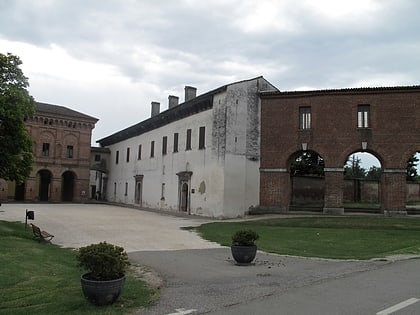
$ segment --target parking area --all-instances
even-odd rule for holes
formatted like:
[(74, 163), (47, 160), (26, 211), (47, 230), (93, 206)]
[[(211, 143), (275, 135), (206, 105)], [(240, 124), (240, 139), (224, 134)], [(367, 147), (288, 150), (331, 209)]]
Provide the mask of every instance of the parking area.
[(124, 247), (127, 252), (143, 251), (218, 248), (218, 244), (205, 241), (194, 232), (180, 229), (181, 227), (196, 226), (210, 221), (204, 218), (180, 217), (153, 212), (102, 204), (31, 204), (7, 203), (0, 206), (0, 220), (25, 222), (25, 210), (34, 211), (35, 219), (28, 221), (37, 225), (42, 229), (54, 235), (53, 243), (65, 247), (75, 248), (103, 241)]

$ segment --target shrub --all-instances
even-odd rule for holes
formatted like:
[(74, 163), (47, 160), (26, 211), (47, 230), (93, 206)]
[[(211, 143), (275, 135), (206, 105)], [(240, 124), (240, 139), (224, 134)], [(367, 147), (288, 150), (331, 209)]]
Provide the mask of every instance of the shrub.
[(236, 232), (235, 232), (233, 236), (232, 237), (232, 245), (237, 246), (253, 246), (255, 245), (255, 241), (259, 238), (259, 236), (255, 231), (251, 230), (240, 230)]
[(124, 249), (124, 248), (104, 242), (93, 244), (83, 247), (78, 250), (77, 259), (79, 262), (79, 266), (87, 270), (89, 275), (86, 275), (89, 279), (102, 281), (118, 279), (124, 275), (126, 269), (129, 265), (128, 256)]

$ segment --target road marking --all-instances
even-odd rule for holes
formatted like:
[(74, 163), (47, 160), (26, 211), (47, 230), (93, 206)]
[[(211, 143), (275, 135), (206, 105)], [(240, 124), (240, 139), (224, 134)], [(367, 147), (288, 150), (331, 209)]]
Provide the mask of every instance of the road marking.
[(181, 309), (175, 309), (176, 313), (171, 313), (166, 315), (185, 315), (190, 314), (197, 311), (196, 309), (185, 310), (184, 308), (179, 308)]
[(387, 315), (402, 309), (411, 305), (418, 302), (420, 300), (416, 298), (411, 298), (407, 300), (397, 304), (393, 306), (381, 311), (375, 314), (378, 315)]

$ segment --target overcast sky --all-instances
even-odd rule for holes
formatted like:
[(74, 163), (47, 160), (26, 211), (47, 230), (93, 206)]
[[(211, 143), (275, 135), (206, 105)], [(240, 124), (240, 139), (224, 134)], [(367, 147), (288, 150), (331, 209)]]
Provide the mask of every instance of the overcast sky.
[(176, 95), (184, 102), (184, 85), (196, 86), (199, 95), (226, 84), (262, 75), (280, 90), (291, 90), (404, 85), (420, 85), (420, 1), (410, 0), (222, 0), (0, 0), (0, 52), (17, 54), (23, 62), (22, 68), (30, 83), (29, 93), (38, 101), (65, 106), (100, 119), (93, 133), (93, 142), (150, 117), (150, 102), (155, 101), (161, 102), (161, 110), (167, 109), (168, 95)]

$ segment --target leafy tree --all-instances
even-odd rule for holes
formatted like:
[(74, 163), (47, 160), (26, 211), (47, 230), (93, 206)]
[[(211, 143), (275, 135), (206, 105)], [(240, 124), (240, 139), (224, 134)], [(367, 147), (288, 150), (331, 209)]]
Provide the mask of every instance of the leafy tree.
[(361, 160), (358, 156), (353, 154), (349, 158), (344, 169), (344, 175), (345, 179), (348, 179), (365, 178), (366, 174), (366, 170), (365, 169), (361, 167)]
[(315, 152), (309, 151), (305, 151), (292, 162), (291, 169), (291, 176), (297, 176), (312, 175), (323, 176), (324, 174), (324, 160), (320, 156), (320, 155)]
[(417, 164), (419, 161), (419, 160), (415, 154), (409, 159), (409, 160), (407, 163), (407, 171), (406, 180), (409, 181), (415, 181), (417, 176)]
[(20, 68), (21, 62), (20, 58), (9, 53), (6, 55), (0, 53), (0, 178), (21, 183), (29, 176), (33, 162), (32, 141), (28, 132), (25, 126), (25, 119), (33, 115), (35, 110), (33, 98), (29, 94), (27, 90), (29, 85), (27, 79)]
[(366, 175), (366, 179), (373, 180), (380, 180), (381, 174), (381, 167), (371, 166), (369, 170), (367, 171)]

